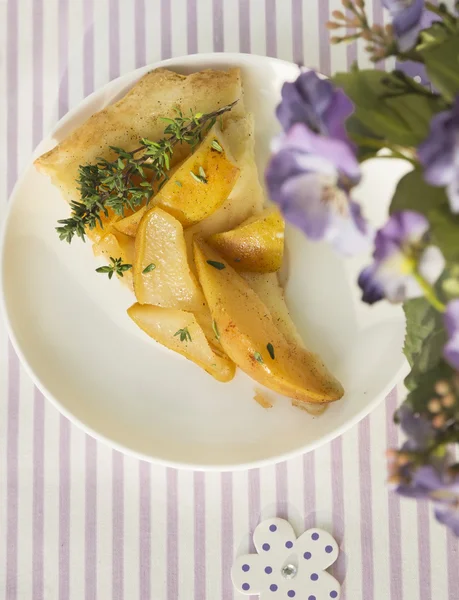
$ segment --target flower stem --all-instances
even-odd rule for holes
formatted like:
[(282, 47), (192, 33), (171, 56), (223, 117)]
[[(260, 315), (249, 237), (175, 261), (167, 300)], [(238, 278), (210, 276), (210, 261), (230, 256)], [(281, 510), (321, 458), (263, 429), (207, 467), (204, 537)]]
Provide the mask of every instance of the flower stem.
[(424, 293), (425, 297), (435, 310), (442, 313), (445, 312), (446, 308), (445, 304), (439, 300), (433, 287), (418, 271), (414, 271), (413, 275), (416, 280)]

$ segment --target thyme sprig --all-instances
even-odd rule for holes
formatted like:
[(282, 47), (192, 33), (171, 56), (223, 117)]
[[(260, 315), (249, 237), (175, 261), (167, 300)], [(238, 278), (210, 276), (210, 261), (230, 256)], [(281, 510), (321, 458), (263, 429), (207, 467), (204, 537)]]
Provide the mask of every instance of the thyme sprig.
[(173, 118), (162, 118), (166, 125), (163, 138), (156, 142), (143, 138), (136, 149), (129, 151), (113, 146), (109, 147), (117, 157), (111, 161), (100, 157), (95, 164), (79, 166), (78, 182), (81, 199), (70, 203), (72, 213), (69, 218), (58, 221), (59, 225), (56, 229), (60, 239), (70, 243), (75, 235), (85, 241), (87, 228), (93, 229), (98, 225), (103, 228), (102, 214), (108, 218), (110, 208), (118, 216), (124, 216), (126, 209), (134, 209), (144, 203), (148, 204), (154, 192), (154, 186), (159, 190), (167, 180), (171, 157), (176, 145), (186, 143), (194, 149), (213, 126), (218, 117), (231, 110), (236, 101), (208, 114), (197, 113), (184, 116), (180, 110), (176, 109), (177, 116)]
[(117, 274), (118, 276), (123, 277), (125, 271), (130, 270), (133, 266), (130, 264), (123, 264), (122, 258), (116, 258), (110, 257), (111, 264), (100, 267), (96, 269), (96, 273), (103, 273), (108, 274), (109, 279), (113, 278), (113, 274)]

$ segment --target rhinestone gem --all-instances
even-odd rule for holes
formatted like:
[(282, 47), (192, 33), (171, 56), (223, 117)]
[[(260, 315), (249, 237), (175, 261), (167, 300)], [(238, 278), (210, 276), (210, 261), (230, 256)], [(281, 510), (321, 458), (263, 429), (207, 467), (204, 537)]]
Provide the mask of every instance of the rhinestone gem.
[(297, 572), (297, 568), (295, 565), (291, 564), (287, 564), (282, 570), (281, 572), (283, 577), (287, 579), (292, 579), (296, 576)]

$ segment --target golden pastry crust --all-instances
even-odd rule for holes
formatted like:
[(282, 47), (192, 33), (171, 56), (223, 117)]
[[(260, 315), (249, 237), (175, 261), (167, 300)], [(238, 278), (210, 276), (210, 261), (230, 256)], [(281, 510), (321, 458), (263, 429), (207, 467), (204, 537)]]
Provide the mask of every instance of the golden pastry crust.
[[(239, 100), (229, 115), (225, 115), (225, 119), (244, 116), (240, 70), (236, 68), (227, 71), (207, 70), (185, 76), (160, 67), (142, 77), (124, 97), (117, 102), (94, 114), (54, 148), (36, 159), (35, 165), (38, 170), (51, 178), (52, 183), (58, 186), (67, 200), (77, 200), (79, 196), (76, 180), (79, 166), (94, 163), (98, 157), (114, 158), (108, 146), (117, 146), (130, 151), (138, 146), (140, 138), (145, 137), (154, 141), (160, 139), (163, 135), (165, 124), (161, 117), (173, 117), (177, 107), (186, 115), (191, 111), (206, 113), (211, 112), (234, 101)], [(180, 160), (180, 146), (174, 153), (174, 160)], [(184, 146), (182, 153), (188, 150)]]

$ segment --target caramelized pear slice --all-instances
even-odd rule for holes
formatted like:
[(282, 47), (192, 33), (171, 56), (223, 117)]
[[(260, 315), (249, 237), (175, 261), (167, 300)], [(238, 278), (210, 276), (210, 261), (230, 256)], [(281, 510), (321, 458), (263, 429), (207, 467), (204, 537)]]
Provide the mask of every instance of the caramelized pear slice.
[(136, 303), (128, 309), (128, 313), (131, 318), (142, 330), (159, 343), (191, 360), (219, 381), (224, 382), (230, 381), (234, 377), (235, 371), (235, 364), (225, 355), (217, 354), (208, 342), (204, 333), (193, 314), (185, 311), (148, 305), (143, 305)]
[(318, 356), (287, 340), (277, 327), (269, 310), (250, 286), (220, 255), (203, 242), (198, 240), (194, 242), (195, 260), (198, 276), (213, 318), (218, 328), (221, 345), (228, 356), (243, 370), (255, 380), (273, 390), (298, 401), (324, 403), (335, 401), (342, 397), (344, 392), (342, 386), (328, 370)]
[(208, 239), (208, 243), (214, 248), (238, 271), (262, 273), (274, 272), (280, 269), (282, 262), (284, 247), (284, 235), (285, 223), (277, 207), (269, 207), (259, 214), (249, 218), (238, 227), (227, 232), (214, 234)]
[(134, 279), (134, 290), (139, 303), (179, 309), (195, 312), (201, 311), (205, 306), (205, 300), (196, 280), (189, 267), (182, 225), (176, 218), (159, 208), (155, 207), (147, 211), (141, 220), (135, 242)]

